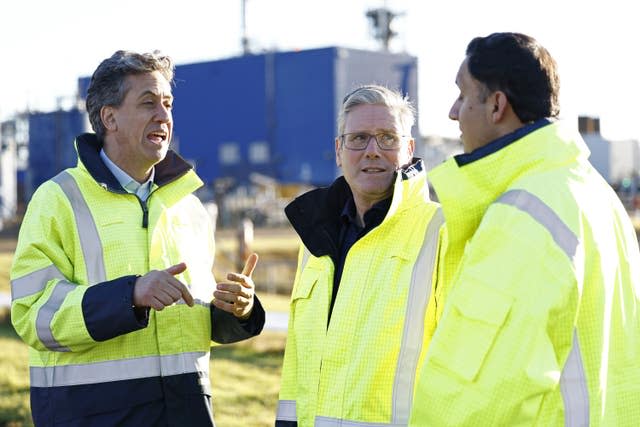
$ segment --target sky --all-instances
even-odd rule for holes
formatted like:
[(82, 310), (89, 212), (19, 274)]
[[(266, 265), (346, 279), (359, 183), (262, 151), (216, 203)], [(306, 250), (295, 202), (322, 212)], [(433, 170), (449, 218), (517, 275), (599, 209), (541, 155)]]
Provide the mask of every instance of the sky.
[[(633, 6), (634, 0), (537, 0), (533, 2), (492, 0), (246, 0), (246, 20), (247, 34), (254, 51), (306, 49), (333, 46), (377, 50), (365, 12), (370, 9), (385, 6), (400, 14), (393, 26), (399, 34), (391, 43), (391, 51), (408, 53), (418, 58), (418, 105), (420, 130), (423, 135), (459, 136), (457, 123), (448, 120), (448, 111), (458, 93), (454, 79), (467, 45), (472, 38), (498, 31), (516, 31), (532, 35), (548, 49), (558, 64), (561, 83), (561, 119), (576, 121), (579, 115), (599, 117), (602, 136), (613, 140), (640, 139), (640, 22)], [(17, 111), (32, 110), (51, 111), (58, 106), (65, 108), (73, 103), (78, 77), (91, 75), (100, 61), (120, 49), (147, 51), (158, 49), (174, 58), (177, 64), (223, 59), (241, 54), (241, 0), (109, 0), (2, 0), (0, 8), (0, 120), (9, 118)]]

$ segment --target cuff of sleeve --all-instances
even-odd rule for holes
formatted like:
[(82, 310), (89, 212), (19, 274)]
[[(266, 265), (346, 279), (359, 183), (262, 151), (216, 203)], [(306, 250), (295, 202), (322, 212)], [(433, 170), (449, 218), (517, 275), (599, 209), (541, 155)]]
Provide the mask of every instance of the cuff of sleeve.
[(82, 302), (83, 315), (88, 332), (95, 341), (104, 341), (146, 327), (148, 323), (148, 309), (142, 308), (133, 309), (133, 290), (137, 277), (132, 275), (122, 277), (114, 280), (100, 283), (89, 287), (85, 293)]
[(256, 295), (254, 295), (254, 304), (250, 316), (246, 319), (242, 320), (238, 319), (239, 323), (251, 336), (255, 336), (261, 333), (265, 322), (265, 312), (263, 307), (260, 301)]
[(251, 314), (247, 319), (241, 320), (231, 314), (211, 305), (212, 341), (223, 344), (231, 343), (243, 340), (257, 335), (262, 331), (265, 321), (265, 313), (261, 303), (258, 298), (254, 295), (254, 305)]

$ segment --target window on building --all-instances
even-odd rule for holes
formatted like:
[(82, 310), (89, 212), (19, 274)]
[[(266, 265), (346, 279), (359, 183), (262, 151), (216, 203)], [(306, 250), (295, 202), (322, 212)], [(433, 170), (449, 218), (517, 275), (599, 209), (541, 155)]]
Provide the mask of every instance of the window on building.
[(255, 141), (250, 144), (249, 149), (249, 159), (250, 163), (255, 164), (264, 164), (269, 162), (269, 147), (267, 141)]
[(229, 143), (224, 143), (219, 146), (219, 159), (220, 163), (225, 165), (236, 164), (240, 163), (240, 152), (238, 143), (232, 142), (227, 142)]

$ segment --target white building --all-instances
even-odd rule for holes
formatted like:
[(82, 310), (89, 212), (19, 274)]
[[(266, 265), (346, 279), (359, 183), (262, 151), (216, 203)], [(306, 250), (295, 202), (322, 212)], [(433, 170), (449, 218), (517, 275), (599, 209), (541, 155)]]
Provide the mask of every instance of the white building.
[(16, 137), (16, 121), (8, 121), (0, 124), (0, 231), (6, 222), (15, 217), (17, 209), (17, 148)]
[(590, 161), (602, 176), (611, 184), (616, 186), (625, 181), (634, 181), (640, 174), (640, 141), (636, 140), (627, 140), (611, 141), (603, 138), (600, 132), (599, 119), (590, 117), (579, 117), (579, 130), (591, 152)]

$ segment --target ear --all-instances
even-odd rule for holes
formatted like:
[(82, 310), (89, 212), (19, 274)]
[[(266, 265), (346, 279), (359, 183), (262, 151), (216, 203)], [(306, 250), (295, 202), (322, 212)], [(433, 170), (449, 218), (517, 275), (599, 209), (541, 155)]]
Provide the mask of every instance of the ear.
[(117, 130), (117, 121), (115, 115), (115, 111), (114, 107), (110, 106), (102, 106), (100, 113), (101, 120), (105, 128), (109, 131), (113, 131)]
[(407, 151), (408, 149), (409, 162), (413, 157), (413, 156), (415, 148), (415, 141), (412, 137), (408, 142)]
[(507, 97), (505, 93), (501, 91), (495, 91), (490, 97), (492, 104), (492, 111), (491, 116), (493, 124), (499, 123), (505, 119), (507, 112), (509, 108), (510, 104)]
[(335, 145), (336, 165), (339, 167), (343, 166), (342, 165), (341, 157), (340, 138), (338, 137), (336, 137), (335, 141)]

